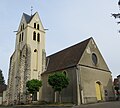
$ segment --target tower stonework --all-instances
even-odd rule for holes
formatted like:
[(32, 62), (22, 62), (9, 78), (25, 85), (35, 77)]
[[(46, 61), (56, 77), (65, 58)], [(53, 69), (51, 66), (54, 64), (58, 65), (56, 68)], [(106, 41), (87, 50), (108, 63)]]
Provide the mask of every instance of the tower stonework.
[[(22, 18), (20, 22), (16, 36), (16, 39), (15, 50), (10, 59), (9, 74), (8, 80), (7, 99), (8, 104), (26, 103), (27, 99), (27, 96), (26, 83), (28, 80), (35, 79), (41, 80), (41, 72), (42, 74), (45, 70), (45, 60), (46, 56), (45, 47), (45, 31), (39, 16), (37, 12), (35, 14), (30, 16), (24, 13), (23, 12)], [(37, 93), (37, 100), (40, 100), (41, 94)]]

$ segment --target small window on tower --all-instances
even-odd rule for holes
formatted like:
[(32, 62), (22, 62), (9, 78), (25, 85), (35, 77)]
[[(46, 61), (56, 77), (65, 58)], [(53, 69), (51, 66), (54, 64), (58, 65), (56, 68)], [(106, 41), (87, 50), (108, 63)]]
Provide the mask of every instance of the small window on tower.
[(22, 31), (22, 42), (23, 40), (24, 33)]
[(36, 23), (34, 23), (34, 28), (36, 28)]
[(37, 41), (40, 42), (40, 34), (38, 32), (37, 37)]
[(39, 24), (37, 24), (37, 28), (39, 31)]
[(21, 32), (22, 30), (22, 24), (21, 26)]
[(19, 37), (19, 42), (21, 42), (21, 33)]
[(33, 35), (33, 40), (36, 40), (36, 32), (34, 30)]
[(24, 28), (24, 23), (23, 25), (23, 30)]
[(37, 52), (37, 49), (35, 49), (34, 52)]

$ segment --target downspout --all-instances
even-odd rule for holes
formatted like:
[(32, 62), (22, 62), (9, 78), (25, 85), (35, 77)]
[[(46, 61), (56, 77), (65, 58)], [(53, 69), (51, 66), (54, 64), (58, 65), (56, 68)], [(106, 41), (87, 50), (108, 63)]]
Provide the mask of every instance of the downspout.
[(82, 91), (81, 84), (81, 77), (80, 72), (81, 74), (80, 70), (80, 66), (78, 65), (76, 66), (76, 70), (77, 82), (77, 105), (83, 104), (82, 103), (82, 96), (81, 89)]

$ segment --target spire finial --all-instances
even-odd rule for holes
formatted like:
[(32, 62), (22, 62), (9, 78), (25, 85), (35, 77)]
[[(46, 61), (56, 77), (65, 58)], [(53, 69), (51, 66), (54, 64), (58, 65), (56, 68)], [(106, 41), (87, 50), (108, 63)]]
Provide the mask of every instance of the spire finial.
[(31, 15), (32, 17), (33, 6), (31, 6)]
[(119, 10), (120, 8), (120, 0), (118, 2)]

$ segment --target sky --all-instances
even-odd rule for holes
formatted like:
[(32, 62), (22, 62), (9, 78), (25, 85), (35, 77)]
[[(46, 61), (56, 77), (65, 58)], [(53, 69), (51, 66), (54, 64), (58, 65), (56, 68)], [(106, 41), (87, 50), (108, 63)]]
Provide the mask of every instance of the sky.
[(118, 20), (114, 19), (111, 15), (111, 13), (118, 13), (119, 9), (117, 4), (119, 0), (1, 0), (0, 7), (0, 68), (3, 72), (4, 77), (7, 83), (9, 69), (10, 57), (11, 56), (15, 49), (15, 44), (16, 34), (15, 32), (18, 28), (23, 12), (29, 15), (31, 15), (31, 7), (32, 5), (33, 9), (32, 13), (38, 12), (42, 21), (43, 25), (45, 29), (49, 29), (46, 32), (46, 51), (47, 55), (49, 55), (80, 42), (90, 37), (93, 37), (99, 49), (107, 64), (109, 68), (112, 73), (113, 78), (120, 74), (120, 33), (119, 35), (118, 31), (120, 28), (116, 23)]

